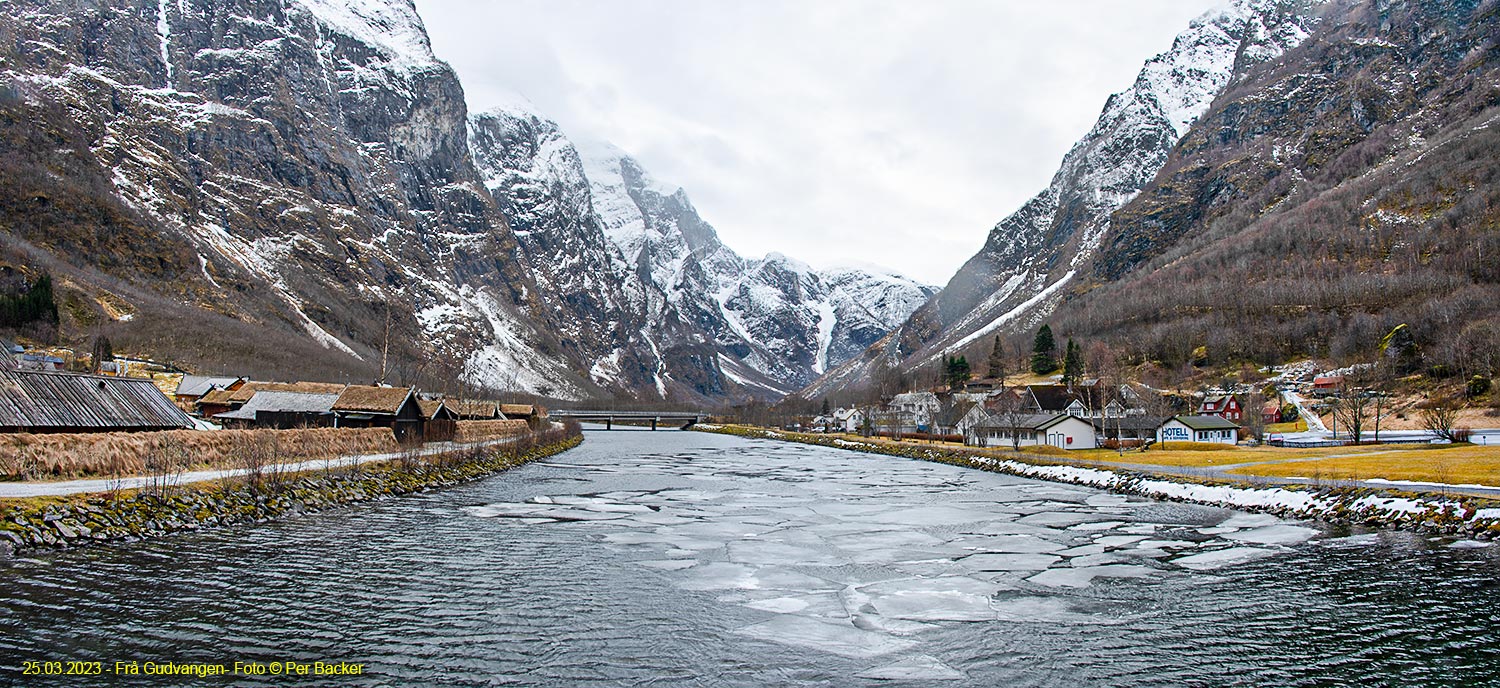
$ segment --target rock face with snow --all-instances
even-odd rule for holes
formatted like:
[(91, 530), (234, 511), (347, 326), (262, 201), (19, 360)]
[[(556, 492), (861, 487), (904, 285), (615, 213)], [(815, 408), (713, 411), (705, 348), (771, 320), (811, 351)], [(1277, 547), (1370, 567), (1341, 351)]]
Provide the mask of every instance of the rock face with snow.
[[(777, 253), (760, 260), (743, 258), (721, 242), (712, 226), (701, 218), (683, 189), (656, 181), (635, 159), (607, 143), (588, 142), (580, 149), (527, 103), (475, 115), (470, 126), (473, 152), (490, 190), (509, 216), (523, 250), (538, 270), (538, 281), (578, 307), (583, 326), (612, 334), (589, 345), (590, 372), (599, 384), (618, 382), (665, 396), (673, 393), (714, 397), (746, 392), (773, 397), (797, 388), (876, 341), (924, 302), (934, 290), (896, 275), (856, 269), (816, 270)], [(569, 266), (548, 275), (553, 265)]]
[[(906, 314), (860, 320), (809, 272), (807, 288), (759, 261), (747, 261), (724, 247), (681, 190), (657, 186), (627, 155), (585, 160), (547, 118), (513, 111), (470, 118), (456, 74), (434, 55), (412, 0), (164, 0), (141, 3), (20, 0), (0, 14), (0, 136), (8, 145), (0, 175), (0, 269), (55, 274), (65, 341), (84, 348), (94, 333), (108, 333), (117, 346), (203, 369), (268, 377), (370, 380), (450, 387), (453, 381), (567, 398), (607, 395), (719, 398), (792, 389), (884, 333)], [(910, 283), (911, 294), (886, 300), (913, 308), (926, 292)], [(772, 291), (750, 286), (764, 278)], [(774, 305), (756, 300), (775, 292)]]
[(940, 293), (883, 342), (818, 383), (809, 393), (816, 394), (868, 377), (879, 359), (899, 365), (915, 366), (931, 362), (947, 352), (960, 350), (993, 333), (1036, 327), (1076, 285), (1080, 274), (1087, 271), (1111, 225), (1111, 216), (1151, 183), (1187, 130), (1239, 73), (1259, 63), (1273, 60), (1305, 38), (1314, 21), (1313, 0), (1236, 0), (1226, 8), (1203, 15), (1177, 36), (1169, 50), (1147, 61), (1129, 89), (1110, 96), (1093, 128), (1065, 156), (1050, 185), (993, 228), (980, 252), (966, 262)]

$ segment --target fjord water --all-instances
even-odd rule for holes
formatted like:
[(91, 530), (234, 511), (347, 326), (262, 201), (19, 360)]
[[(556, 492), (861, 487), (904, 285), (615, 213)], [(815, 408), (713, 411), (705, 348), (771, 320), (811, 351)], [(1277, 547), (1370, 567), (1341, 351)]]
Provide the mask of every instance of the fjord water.
[(17, 671), (22, 660), (226, 662), (295, 660), (365, 662), (367, 673), (340, 685), (927, 685), (1331, 685), (1496, 684), (1500, 580), (1495, 552), (1402, 534), (1351, 534), (1215, 508), (1166, 503), (904, 459), (698, 433), (593, 431), (580, 449), (470, 485), (267, 524), (11, 561), (0, 569), (0, 666), (0, 682), (36, 685)]

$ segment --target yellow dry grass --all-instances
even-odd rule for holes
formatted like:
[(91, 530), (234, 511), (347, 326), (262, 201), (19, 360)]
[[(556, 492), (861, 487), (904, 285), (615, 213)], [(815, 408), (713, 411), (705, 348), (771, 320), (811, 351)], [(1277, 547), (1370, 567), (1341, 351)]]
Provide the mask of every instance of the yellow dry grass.
[(1267, 433), (1282, 433), (1303, 432), (1307, 431), (1308, 427), (1306, 421), (1299, 417), (1296, 421), (1284, 423), (1275, 423), (1266, 425), (1264, 431)]
[(1205, 450), (1176, 449), (1177, 445), (1186, 443), (1169, 443), (1167, 449), (1154, 448), (1147, 451), (1127, 451), (1122, 454), (1114, 450), (1100, 449), (1068, 452), (1069, 456), (1103, 462), (1185, 467), (1208, 467), (1303, 458), (1319, 458), (1334, 454), (1355, 454), (1384, 450), (1383, 446), (1371, 445), (1352, 447), (1297, 449), (1270, 447), (1245, 448), (1216, 445), (1217, 449)]
[(246, 452), (271, 448), (275, 461), (286, 462), (314, 460), (350, 454), (398, 451), (399, 446), (389, 428), (317, 428), (293, 430), (229, 430), (210, 432), (183, 430), (161, 432), (68, 434), (33, 434), (21, 433), (0, 435), (0, 476), (11, 479), (138, 475), (145, 471), (147, 458), (170, 459), (175, 468), (182, 470), (233, 467)]
[(1302, 477), (1326, 480), (1358, 480), (1379, 479), (1500, 486), (1500, 446), (1453, 445), (1424, 448), (1397, 448), (1386, 446), (1351, 456), (1348, 448), (1322, 450), (1337, 455), (1319, 459), (1250, 466), (1229, 471), (1237, 474), (1284, 477)]

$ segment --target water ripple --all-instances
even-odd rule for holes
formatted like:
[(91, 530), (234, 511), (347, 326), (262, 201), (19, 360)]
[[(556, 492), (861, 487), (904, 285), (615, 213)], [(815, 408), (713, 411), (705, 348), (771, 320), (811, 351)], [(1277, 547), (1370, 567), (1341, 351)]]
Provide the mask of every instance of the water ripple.
[[(975, 686), (1500, 685), (1500, 576), (1491, 549), (1457, 550), (1412, 535), (1382, 534), (1363, 545), (1275, 547), (1271, 557), (1199, 572), (1171, 564), (1175, 558), (1237, 546), (1202, 528), (1224, 522), (1223, 510), (1098, 496), (1096, 492), (910, 461), (697, 433), (594, 433), (583, 447), (558, 458), (464, 487), (266, 524), (19, 560), (0, 567), (0, 667), (31, 659), (174, 661), (323, 660), (367, 663), (369, 672), (349, 685), (644, 686), (884, 685), (857, 675), (892, 667)], [(1079, 587), (1055, 587), (1028, 580), (1040, 567), (1108, 569), (1115, 558), (1149, 573), (1144, 578), (1060, 578)], [(268, 677), (242, 679), (245, 685), (282, 684)], [(23, 686), (18, 675), (0, 673), (0, 681)]]

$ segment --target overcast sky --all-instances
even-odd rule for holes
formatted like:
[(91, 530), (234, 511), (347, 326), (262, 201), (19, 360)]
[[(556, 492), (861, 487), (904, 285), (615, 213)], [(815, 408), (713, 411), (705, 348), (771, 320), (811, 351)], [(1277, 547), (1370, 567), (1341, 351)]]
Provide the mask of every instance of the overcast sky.
[(1169, 48), (1173, 37), (1216, 0), (1161, 0), (1037, 2), (1022, 0), (752, 0), (416, 0), (438, 56), (458, 70), (473, 112), (522, 94), (572, 136), (605, 139), (632, 154), (659, 181), (682, 186), (727, 245), (750, 258), (775, 250), (818, 266), (871, 264), (884, 266), (940, 286), (982, 245), (990, 227), (1046, 186), (1066, 150), (1091, 127), (1109, 94), (1128, 87), (1144, 60)]

